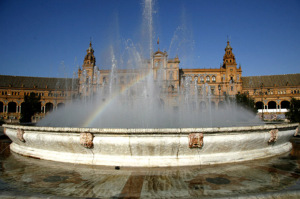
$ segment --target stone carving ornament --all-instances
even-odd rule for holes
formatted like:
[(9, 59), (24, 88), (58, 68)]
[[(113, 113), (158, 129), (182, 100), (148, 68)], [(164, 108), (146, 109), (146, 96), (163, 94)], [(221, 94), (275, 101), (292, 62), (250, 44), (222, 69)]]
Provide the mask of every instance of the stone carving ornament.
[(297, 136), (299, 131), (299, 127), (297, 127), (295, 131), (294, 137), (295, 136)]
[(203, 144), (203, 133), (193, 133), (189, 134), (189, 148), (202, 148)]
[(269, 143), (275, 143), (277, 141), (278, 135), (278, 129), (274, 129), (269, 132), (270, 134), (270, 138), (268, 142)]
[(94, 138), (93, 134), (89, 133), (80, 133), (80, 143), (83, 147), (88, 148), (89, 148), (89, 149), (93, 147), (93, 136)]
[(24, 130), (22, 129), (17, 129), (17, 137), (21, 142), (25, 142), (24, 135)]

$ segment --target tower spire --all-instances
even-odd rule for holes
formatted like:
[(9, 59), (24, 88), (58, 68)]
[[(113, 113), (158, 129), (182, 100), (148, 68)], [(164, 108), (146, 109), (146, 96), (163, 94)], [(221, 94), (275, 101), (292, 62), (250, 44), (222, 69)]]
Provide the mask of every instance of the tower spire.
[(236, 66), (237, 65), (236, 63), (234, 54), (232, 52), (232, 46), (231, 48), (230, 43), (228, 39), (227, 41), (227, 45), (225, 49), (225, 54), (223, 58), (223, 68), (226, 68), (226, 66), (232, 65)]

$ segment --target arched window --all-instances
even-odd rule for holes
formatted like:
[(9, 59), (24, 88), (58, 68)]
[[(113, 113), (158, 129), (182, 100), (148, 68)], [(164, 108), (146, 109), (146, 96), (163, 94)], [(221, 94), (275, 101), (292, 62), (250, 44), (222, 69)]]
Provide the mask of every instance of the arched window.
[(290, 102), (288, 101), (282, 101), (281, 104), (281, 108), (284, 109), (289, 109), (290, 107)]
[(9, 102), (8, 105), (8, 113), (15, 113), (17, 109), (15, 108), (17, 108), (17, 104), (14, 102)]
[(173, 80), (173, 72), (171, 70), (169, 74), (169, 79), (172, 80)]
[(212, 82), (216, 82), (216, 77), (214, 76), (212, 76)]
[(210, 77), (208, 76), (206, 76), (206, 82), (210, 82)]
[(203, 76), (200, 76), (200, 81), (203, 82), (204, 82), (204, 80)]
[(62, 108), (65, 107), (65, 104), (63, 103), (58, 103), (57, 106), (58, 108)]
[(261, 101), (258, 101), (258, 103), (257, 101), (255, 105), (256, 109), (263, 109), (263, 103)]
[(272, 101), (268, 102), (268, 109), (276, 109), (276, 102), (275, 101)]
[(0, 102), (0, 113), (3, 113), (4, 109), (3, 111), (3, 106), (4, 106), (3, 102)]
[(53, 104), (49, 102), (50, 103), (46, 103), (45, 108), (46, 106), (46, 111), (45, 109), (46, 113), (52, 111), (53, 109)]

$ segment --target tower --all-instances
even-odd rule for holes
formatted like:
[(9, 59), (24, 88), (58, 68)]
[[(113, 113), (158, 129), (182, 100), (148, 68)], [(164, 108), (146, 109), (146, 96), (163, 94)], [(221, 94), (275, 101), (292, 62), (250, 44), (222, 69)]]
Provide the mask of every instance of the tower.
[(85, 70), (86, 72), (87, 77), (93, 77), (94, 69), (94, 68), (96, 65), (96, 59), (94, 55), (94, 50), (93, 50), (91, 42), (90, 41), (89, 48), (85, 51), (87, 51), (87, 53), (84, 59), (83, 66), (82, 64), (82, 69), (83, 70), (79, 69), (79, 74), (83, 71)]
[(223, 92), (226, 92), (227, 95), (231, 95), (232, 96), (236, 94), (241, 92), (242, 89), (241, 84), (242, 84), (241, 79), (242, 72), (241, 67), (237, 68), (237, 65), (236, 61), (235, 56), (232, 51), (232, 48), (230, 44), (229, 40), (227, 40), (227, 44), (225, 48), (225, 53), (223, 57), (223, 63), (221, 67), (221, 77), (223, 84)]
[(227, 41), (227, 45), (225, 49), (225, 55), (223, 57), (223, 63), (222, 67), (225, 68), (227, 68), (227, 66), (235, 66), (235, 67), (237, 66), (234, 54), (232, 52), (232, 46), (231, 48), (230, 43), (228, 39)]
[[(78, 75), (80, 83), (80, 93), (89, 93), (88, 88), (90, 86), (94, 84), (94, 73), (98, 70), (96, 66), (96, 59), (94, 55), (94, 51), (92, 47), (92, 43), (90, 41), (89, 48), (85, 51), (87, 51), (87, 53), (84, 59), (83, 66), (82, 64), (82, 69), (79, 68), (78, 71)], [(84, 86), (85, 87), (86, 90), (83, 90)], [(87, 85), (85, 86), (83, 85)]]

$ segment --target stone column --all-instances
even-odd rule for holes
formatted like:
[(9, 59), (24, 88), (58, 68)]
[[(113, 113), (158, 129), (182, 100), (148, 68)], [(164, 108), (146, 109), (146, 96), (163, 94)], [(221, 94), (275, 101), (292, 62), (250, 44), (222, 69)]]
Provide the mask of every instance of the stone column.
[(276, 107), (277, 108), (276, 112), (281, 112), (281, 107), (280, 100), (275, 101), (277, 102)]

